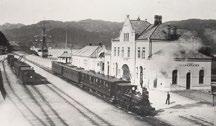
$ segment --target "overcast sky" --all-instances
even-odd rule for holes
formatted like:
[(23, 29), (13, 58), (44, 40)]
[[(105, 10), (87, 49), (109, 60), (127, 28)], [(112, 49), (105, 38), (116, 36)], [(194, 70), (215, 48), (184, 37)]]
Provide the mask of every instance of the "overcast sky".
[(216, 19), (216, 0), (0, 0), (0, 25), (7, 22), (12, 23), (19, 23), (30, 24), (35, 23), (41, 20), (50, 20), (71, 21), (75, 21), (87, 19), (89, 18), (94, 19), (99, 19), (111, 21), (115, 21), (119, 22), (124, 21), (126, 15), (129, 14), (131, 18), (136, 19), (139, 15), (143, 19), (148, 19), (151, 23), (155, 14), (159, 14), (163, 16), (163, 21), (176, 20), (181, 20), (191, 18)]

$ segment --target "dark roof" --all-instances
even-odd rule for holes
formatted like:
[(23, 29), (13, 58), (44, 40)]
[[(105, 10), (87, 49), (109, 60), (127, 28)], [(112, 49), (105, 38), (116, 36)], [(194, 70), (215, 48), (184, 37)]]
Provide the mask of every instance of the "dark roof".
[(143, 39), (147, 39), (149, 38), (153, 40), (167, 40), (168, 27), (171, 27), (169, 26), (164, 24), (160, 24), (155, 26), (153, 25), (152, 25), (144, 32), (140, 35), (138, 39), (142, 40)]
[(115, 83), (115, 82), (126, 83), (128, 82), (129, 84), (129, 81), (126, 81), (115, 77), (109, 76), (103, 74), (95, 73), (90, 71), (82, 70), (82, 72), (87, 74), (91, 76), (97, 77), (104, 80)]
[(121, 39), (118, 37), (113, 39), (111, 40), (113, 41), (119, 41)]
[(63, 54), (57, 58), (71, 58), (71, 54), (66, 51), (64, 52), (63, 53)]
[(132, 26), (132, 27), (135, 31), (135, 33), (139, 35), (148, 28), (151, 24), (149, 22), (141, 20), (130, 20), (130, 22)]
[(71, 55), (86, 57), (94, 57), (92, 58), (97, 57), (97, 53), (101, 51), (103, 48), (100, 46), (86, 46), (82, 48), (83, 49), (78, 50)]
[(88, 71), (77, 67), (69, 64), (64, 64), (59, 62), (53, 61), (63, 66), (73, 70), (76, 71), (81, 72), (87, 74), (91, 76), (97, 77), (106, 81), (113, 82), (113, 83), (117, 82), (127, 84), (130, 82), (128, 81), (127, 81), (117, 78), (110, 76), (109, 76), (102, 74), (96, 73), (92, 71)]

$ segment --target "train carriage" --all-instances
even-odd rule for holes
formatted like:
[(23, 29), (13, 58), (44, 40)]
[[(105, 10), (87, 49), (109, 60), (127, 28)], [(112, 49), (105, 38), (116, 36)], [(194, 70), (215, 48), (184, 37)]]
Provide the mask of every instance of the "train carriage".
[(62, 71), (64, 71), (62, 74), (63, 77), (68, 80), (78, 83), (80, 83), (81, 76), (79, 75), (81, 74), (79, 70), (74, 68), (71, 66), (64, 66), (62, 69)]
[(128, 81), (126, 81), (112, 77), (103, 75), (88, 71), (82, 71), (82, 76), (81, 83), (88, 88), (94, 91), (95, 91), (101, 95), (107, 98), (111, 98), (116, 95), (116, 90), (118, 90), (120, 86), (121, 85), (117, 85), (121, 83), (122, 84), (126, 84), (130, 85)]
[(55, 61), (53, 61), (52, 64), (52, 69), (53, 73), (59, 75), (63, 75), (63, 64), (59, 63)]
[(134, 112), (140, 115), (153, 115), (155, 110), (152, 108), (148, 99), (148, 94), (146, 89), (146, 93), (140, 94), (136, 92), (137, 85), (133, 85), (128, 81), (127, 81), (113, 77), (93, 72), (94, 71), (88, 71), (64, 64), (56, 62), (52, 62), (52, 67), (53, 73), (58, 74), (64, 78), (71, 81), (75, 82), (82, 88), (99, 96), (105, 100), (111, 101), (111, 102), (121, 106), (122, 107)]

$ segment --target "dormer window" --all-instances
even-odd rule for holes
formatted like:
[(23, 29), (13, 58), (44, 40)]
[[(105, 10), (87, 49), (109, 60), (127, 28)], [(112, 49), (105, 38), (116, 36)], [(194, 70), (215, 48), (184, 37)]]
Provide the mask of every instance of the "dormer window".
[(124, 41), (129, 41), (129, 33), (124, 33)]

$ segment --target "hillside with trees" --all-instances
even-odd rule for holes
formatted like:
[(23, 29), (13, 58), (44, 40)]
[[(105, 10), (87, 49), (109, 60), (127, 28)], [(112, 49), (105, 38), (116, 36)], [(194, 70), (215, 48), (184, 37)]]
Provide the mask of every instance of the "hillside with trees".
[[(67, 33), (68, 43), (69, 47), (78, 48), (90, 43), (96, 44), (101, 43), (105, 45), (109, 48), (111, 45), (111, 39), (117, 37), (120, 31), (123, 24), (118, 22), (114, 22), (98, 20), (87, 19), (87, 20), (78, 21), (78, 22), (73, 21), (69, 22), (65, 22), (49, 20), (39, 22), (35, 24), (29, 25), (25, 25), (19, 24), (15, 25), (9, 24), (11, 25), (3, 25), (5, 26), (2, 31), (10, 41), (16, 41), (24, 48), (28, 48), (33, 45), (35, 40), (34, 35), (40, 35), (42, 31), (42, 24), (45, 24), (47, 29), (47, 35), (52, 37), (50, 39), (50, 44), (54, 47), (64, 47), (65, 43), (66, 35), (66, 31)], [(216, 20), (189, 19), (190, 20), (174, 21), (165, 22), (164, 24), (177, 26), (179, 32), (183, 35), (182, 38), (186, 40), (191, 37), (198, 37), (201, 41), (203, 47), (201, 51), (207, 54), (216, 54)]]

